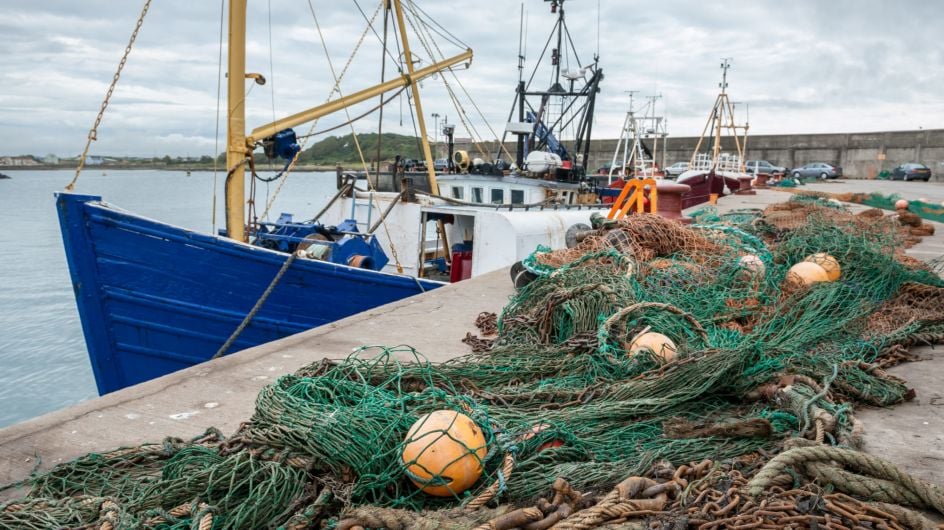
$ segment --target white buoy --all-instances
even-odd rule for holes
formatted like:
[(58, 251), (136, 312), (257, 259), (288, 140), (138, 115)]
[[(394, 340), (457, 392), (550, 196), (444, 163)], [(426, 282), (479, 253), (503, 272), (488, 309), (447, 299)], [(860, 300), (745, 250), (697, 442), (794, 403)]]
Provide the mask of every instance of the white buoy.
[(760, 276), (764, 275), (766, 270), (764, 262), (756, 255), (749, 254), (740, 257), (738, 262), (741, 268)]

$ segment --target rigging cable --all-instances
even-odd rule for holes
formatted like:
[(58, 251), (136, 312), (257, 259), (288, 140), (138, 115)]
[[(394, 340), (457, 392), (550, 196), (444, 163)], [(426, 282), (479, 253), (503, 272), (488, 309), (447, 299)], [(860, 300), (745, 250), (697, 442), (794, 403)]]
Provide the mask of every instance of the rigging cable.
[[(335, 93), (339, 93), (339, 86), (341, 81), (345, 76), (365, 39), (372, 23), (379, 13), (381, 5), (379, 3), (372, 19), (368, 20), (368, 27), (365, 28), (347, 60), (340, 74), (331, 90), (326, 98), (326, 103), (331, 101)], [(288, 176), (294, 168), (298, 161), (306, 146), (306, 142), (301, 142), (299, 151), (292, 160), (288, 168), (284, 171), (286, 178), (281, 180), (271, 198), (266, 205), (264, 212), (264, 216), (268, 214), (286, 181)], [(315, 119), (312, 124), (307, 135), (302, 136), (303, 139), (307, 139), (312, 135), (319, 120)]]
[[(323, 47), (330, 71), (336, 82), (336, 88), (340, 97), (340, 79), (336, 73), (328, 50), (327, 45), (311, 0), (307, 0), (315, 23), (317, 31)], [(403, 267), (400, 261), (388, 226), (385, 219), (382, 216), (381, 223), (384, 229), (395, 265), (398, 273), (403, 273)], [(368, 167), (357, 135), (352, 123), (351, 125), (352, 137), (367, 178), (368, 185), (373, 192), (373, 185), (369, 179), (370, 172)], [(375, 205), (380, 211), (380, 205), (375, 194), (371, 194)], [(344, 110), (349, 122), (350, 120), (349, 109), (345, 106)], [(418, 269), (422, 264), (417, 264)], [(368, 205), (370, 209), (374, 205)], [(386, 0), (382, 0), (385, 4)]]
[[(473, 137), (473, 143), (476, 148), (486, 159), (490, 155), (479, 145), (483, 142), (483, 136), (470, 121), (466, 121), (468, 114), (461, 102), (446, 79), (445, 73), (440, 73), (443, 83), (459, 114), (459, 118), (467, 132)], [(422, 24), (420, 18), (414, 14), (416, 20), (415, 26), (413, 20), (407, 19), (421, 43), (434, 61), (445, 56), (431, 35), (424, 36), (416, 27), (429, 30), (428, 25)], [(454, 71), (450, 67), (449, 71), (495, 139), (499, 144), (502, 151), (511, 159), (513, 158), (499, 138), (470, 94)], [(407, 0), (407, 6), (411, 9), (417, 6), (411, 0)], [(428, 42), (431, 42), (440, 56), (435, 56)]]
[[(508, 151), (499, 137), (490, 124), (472, 96), (465, 87), (456, 73), (450, 67), (449, 71), (452, 76), (470, 102), (482, 121), (489, 130), (491, 134), (499, 144), (501, 149), (510, 160), (514, 158)], [(430, 39), (441, 57), (445, 57), (435, 40)], [(409, 5), (414, 6), (421, 10), (412, 0), (408, 0)], [(444, 84), (449, 88), (444, 76)], [(464, 113), (464, 109), (458, 109)], [(450, 87), (450, 94), (453, 92)], [(479, 135), (480, 139), (483, 136)]]
[(126, 63), (149, 8), (152, 0), (146, 0), (124, 52), (114, 76), (105, 96), (96, 119), (88, 135), (86, 144), (78, 163), (75, 176), (65, 188), (66, 191), (71, 192), (74, 188), (77, 181), (85, 164), (92, 141), (97, 140), (97, 128), (100, 125), (112, 95), (120, 78), (121, 73)]
[[(380, 79), (381, 83), (385, 82), (387, 52), (387, 45), (389, 25), (389, 5), (385, 5), (384, 12), (384, 26), (382, 46), (384, 53), (381, 54), (381, 72)], [(378, 124), (376, 158), (376, 173), (379, 174), (381, 165), (383, 121), (383, 102), (384, 98), (382, 94), (381, 99), (380, 112), (378, 118)]]
[(217, 82), (217, 101), (215, 121), (215, 135), (214, 144), (212, 197), (211, 220), (211, 234), (216, 234), (216, 223), (218, 171), (220, 127), (220, 117), (222, 94), (221, 90), (222, 86), (222, 75), (223, 42), (224, 26), (225, 0), (220, 0), (220, 9), (219, 44)]
[[(376, 18), (377, 13), (382, 6), (386, 3), (386, 0), (381, 0), (381, 2), (374, 14), (373, 18), (368, 19), (365, 13), (357, 0), (354, 0), (354, 4), (358, 9), (364, 19), (368, 24), (368, 29), (372, 31), (383, 47), (384, 53), (396, 62), (396, 58), (387, 50), (385, 40), (380, 37), (373, 25), (373, 22)], [(397, 70), (402, 74), (402, 68)], [(386, 16), (386, 9), (385, 11), (385, 18)]]
[(319, 130), (308, 134), (296, 136), (300, 139), (308, 138), (325, 134), (347, 126), (364, 118), (380, 110), (403, 92), (407, 87), (401, 87), (401, 88), (377, 105), (369, 110), (349, 120), (325, 129)]
[[(269, 62), (270, 72), (269, 76), (272, 115), (272, 122), (276, 122), (275, 97), (276, 99), (275, 90), (274, 69), (272, 33), (271, 0), (267, 0), (268, 22), (269, 57)], [(266, 190), (266, 203), (268, 203), (270, 199), (270, 189), (267, 181)], [(268, 210), (266, 210), (264, 219), (268, 220)], [(287, 170), (288, 164), (285, 167)]]
[(407, 1), (410, 5), (425, 16), (433, 25), (431, 28), (429, 24), (424, 24), (424, 26), (434, 31), (448, 41), (461, 49), (469, 49), (471, 47), (438, 23), (436, 20), (427, 13), (418, 5), (411, 1)]

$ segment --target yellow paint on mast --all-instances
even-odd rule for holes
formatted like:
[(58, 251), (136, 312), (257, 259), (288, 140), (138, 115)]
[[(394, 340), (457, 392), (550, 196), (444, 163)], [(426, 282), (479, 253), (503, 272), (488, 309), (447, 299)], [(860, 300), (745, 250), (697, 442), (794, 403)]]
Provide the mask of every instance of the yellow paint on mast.
[(245, 141), (251, 145), (257, 140), (271, 136), (284, 129), (294, 127), (375, 97), (389, 91), (409, 85), (414, 82), (462, 62), (471, 60), (473, 54), (471, 49), (448, 59), (416, 71), (411, 75), (404, 75), (316, 107), (303, 111), (269, 124), (254, 129)]
[(245, 136), (245, 80), (246, 0), (230, 0), (228, 46), (228, 92), (227, 175), (225, 188), (226, 228), (228, 237), (240, 241), (245, 241), (245, 159), (247, 155), (251, 156), (251, 151), (248, 151)]
[(408, 72), (411, 78), (411, 89), (416, 109), (416, 113), (420, 129), (421, 140), (427, 167), (429, 187), (432, 194), (439, 194), (438, 184), (436, 178), (434, 164), (426, 130), (424, 115), (419, 93), (417, 79), (414, 78), (414, 67), (403, 15), (402, 11), (401, 0), (393, 0), (403, 47), (403, 50)]

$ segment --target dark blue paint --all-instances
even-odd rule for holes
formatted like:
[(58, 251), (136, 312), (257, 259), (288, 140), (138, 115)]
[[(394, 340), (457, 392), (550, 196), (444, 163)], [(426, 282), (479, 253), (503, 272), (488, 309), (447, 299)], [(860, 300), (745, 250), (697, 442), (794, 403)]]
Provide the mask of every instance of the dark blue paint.
[[(99, 197), (64, 193), (56, 195), (61, 230), (79, 312), (99, 393), (107, 393), (202, 362), (212, 356), (248, 313), (286, 259), (285, 254), (159, 223), (102, 205)], [(255, 318), (230, 349), (236, 351), (291, 335), (377, 306), (439, 287), (441, 283), (301, 258), (292, 265)]]

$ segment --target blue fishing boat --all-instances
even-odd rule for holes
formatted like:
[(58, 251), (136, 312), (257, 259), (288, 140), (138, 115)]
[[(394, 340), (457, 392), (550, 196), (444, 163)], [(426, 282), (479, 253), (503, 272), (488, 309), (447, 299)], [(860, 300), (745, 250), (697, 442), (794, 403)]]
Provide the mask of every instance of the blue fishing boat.
[[(57, 194), (57, 206), (67, 259), (88, 350), (99, 391), (104, 394), (227, 354), (313, 328), (372, 308), (515, 263), (541, 245), (557, 249), (565, 246), (568, 228), (587, 223), (591, 214), (603, 206), (588, 203), (593, 191), (570, 176), (583, 174), (583, 167), (575, 161), (563, 179), (547, 179), (547, 170), (510, 172), (500, 159), (489, 165), (452, 146), (453, 124), (443, 126), (449, 138), (449, 166), (438, 179), (423, 117), (418, 81), (472, 61), (471, 48), (449, 57), (432, 55), (426, 68), (413, 68), (406, 27), (421, 27), (425, 21), (411, 0), (384, 2), (384, 24), (391, 20), (402, 51), (398, 74), (372, 87), (245, 132), (245, 83), (264, 83), (262, 76), (245, 71), (246, 0), (232, 0), (229, 20), (226, 227), (217, 234), (203, 234), (139, 216), (103, 202), (101, 197), (68, 192)], [(298, 222), (285, 213), (275, 222), (262, 221), (254, 211), (253, 186), (247, 201), (245, 185), (262, 179), (255, 169), (256, 151), (261, 147), (268, 159), (284, 161), (284, 169), (268, 181), (287, 177), (302, 150), (293, 128), (359, 103), (379, 98), (378, 110), (391, 100), (383, 94), (397, 90), (410, 92), (426, 163), (425, 181), (415, 182), (396, 164), (391, 172), (365, 171), (360, 175), (338, 171), (337, 192), (314, 218)], [(553, 139), (552, 130), (538, 121), (532, 125), (539, 140)], [(97, 136), (94, 126), (88, 142)]]
[[(99, 392), (106, 393), (203, 362), (216, 353), (253, 308), (290, 255), (219, 236), (206, 235), (140, 217), (104, 204), (100, 197), (65, 193), (58, 195), (57, 204), (66, 253), (87, 345)], [(444, 283), (318, 260), (298, 259), (288, 268), (268, 298), (230, 347), (233, 351), (268, 342), (355, 314), (376, 306), (439, 287)]]

